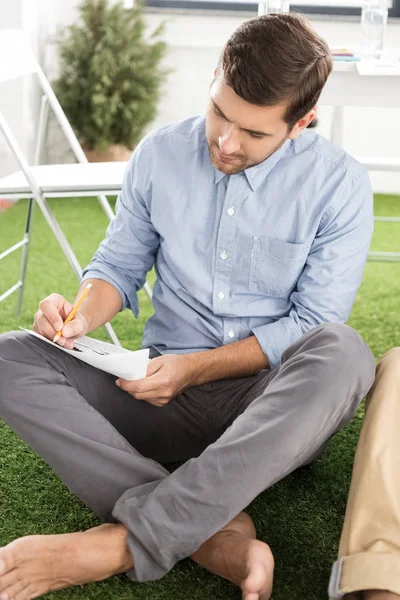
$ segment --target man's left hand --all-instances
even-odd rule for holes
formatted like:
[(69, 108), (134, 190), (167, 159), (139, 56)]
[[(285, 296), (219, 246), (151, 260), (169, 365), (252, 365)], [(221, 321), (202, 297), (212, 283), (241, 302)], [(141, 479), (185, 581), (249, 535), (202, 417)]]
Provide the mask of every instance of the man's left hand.
[(195, 384), (194, 378), (195, 374), (194, 361), (191, 354), (183, 355), (166, 354), (162, 356), (154, 358), (149, 364), (146, 378), (135, 380), (131, 380), (117, 379), (116, 385), (133, 396), (136, 400), (144, 400), (155, 406), (161, 407), (166, 405), (171, 400), (180, 394), (182, 391)]

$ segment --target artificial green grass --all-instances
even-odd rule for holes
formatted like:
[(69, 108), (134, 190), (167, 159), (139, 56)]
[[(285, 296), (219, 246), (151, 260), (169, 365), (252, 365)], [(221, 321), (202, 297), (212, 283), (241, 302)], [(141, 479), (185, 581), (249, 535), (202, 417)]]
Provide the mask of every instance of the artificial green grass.
[[(336, 557), (350, 479), (354, 453), (362, 421), (361, 408), (350, 425), (333, 439), (324, 455), (310, 466), (299, 470), (261, 495), (247, 508), (257, 527), (259, 538), (269, 543), (276, 558), (276, 574), (273, 600), (322, 600), (327, 598), (326, 592), (331, 566)], [(23, 535), (61, 533), (85, 529), (97, 524), (97, 518), (70, 493), (46, 464), (36, 455), (4, 424), (0, 422), (0, 547)], [(103, 582), (49, 594), (47, 598), (72, 599), (204, 600), (240, 598), (239, 589), (185, 559), (160, 581), (142, 584), (131, 583), (121, 575)], [(0, 305), (0, 333), (22, 326), (29, 328), (40, 299), (56, 291), (73, 300), (78, 285), (56, 242), (38, 210), (36, 209), (23, 313), (20, 319), (15, 316), (16, 295), (12, 296)], [(400, 263), (369, 263), (349, 322), (365, 339), (378, 359), (399, 341), (400, 315), (398, 308), (398, 287)], [(103, 236), (107, 220), (95, 199), (54, 200), (51, 204), (81, 263), (87, 264)], [(144, 324), (153, 309), (144, 293), (140, 292), (141, 313), (137, 322), (129, 312), (118, 315), (112, 323), (124, 347), (139, 349)], [(0, 252), (21, 238), (25, 220), (26, 202), (22, 201), (0, 215)], [(400, 251), (400, 224), (377, 223), (372, 249)], [(16, 281), (19, 268), (19, 252), (0, 262), (0, 294)], [(381, 215), (400, 215), (400, 197), (377, 195), (375, 213)], [(101, 329), (96, 335), (106, 339)]]

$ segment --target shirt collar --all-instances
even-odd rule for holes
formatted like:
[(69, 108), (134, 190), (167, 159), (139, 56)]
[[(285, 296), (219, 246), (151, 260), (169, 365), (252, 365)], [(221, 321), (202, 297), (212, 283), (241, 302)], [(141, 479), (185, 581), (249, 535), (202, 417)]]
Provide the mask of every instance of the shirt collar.
[[(286, 140), (281, 147), (261, 163), (249, 168), (244, 171), (248, 182), (253, 191), (257, 191), (262, 182), (269, 174), (286, 152), (292, 140)], [(227, 175), (215, 168), (215, 183), (218, 183)]]

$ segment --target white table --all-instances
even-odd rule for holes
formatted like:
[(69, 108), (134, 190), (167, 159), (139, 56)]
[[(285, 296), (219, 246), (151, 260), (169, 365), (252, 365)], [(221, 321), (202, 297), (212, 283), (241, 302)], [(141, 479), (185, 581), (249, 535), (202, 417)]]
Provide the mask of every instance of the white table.
[[(343, 122), (343, 109), (347, 106), (395, 108), (400, 108), (400, 75), (359, 75), (356, 62), (348, 62), (334, 61), (334, 67), (318, 102), (322, 105), (334, 106), (332, 141), (342, 146)], [(400, 159), (387, 159), (387, 162), (380, 156), (376, 161), (366, 158), (368, 167), (383, 170), (400, 170)]]
[(334, 61), (334, 67), (332, 72), (322, 93), (320, 103), (335, 106), (396, 107), (400, 107), (400, 76), (396, 75), (359, 75), (356, 62), (350, 62)]

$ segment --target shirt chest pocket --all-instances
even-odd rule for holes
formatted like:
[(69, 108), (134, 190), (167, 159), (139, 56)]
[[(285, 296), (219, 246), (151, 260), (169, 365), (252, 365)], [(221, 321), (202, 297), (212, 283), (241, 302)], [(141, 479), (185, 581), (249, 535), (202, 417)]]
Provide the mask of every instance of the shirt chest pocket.
[(275, 297), (286, 297), (293, 289), (304, 267), (310, 248), (310, 243), (305, 243), (295, 244), (286, 242), (272, 238), (264, 237), (254, 237), (253, 242), (251, 258), (249, 286), (249, 290), (254, 293)]

